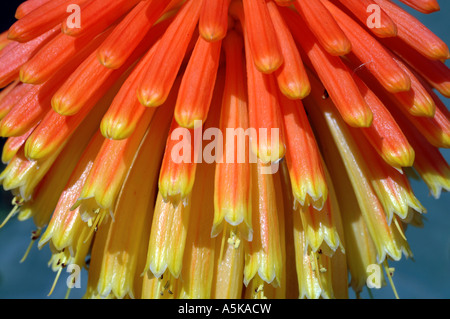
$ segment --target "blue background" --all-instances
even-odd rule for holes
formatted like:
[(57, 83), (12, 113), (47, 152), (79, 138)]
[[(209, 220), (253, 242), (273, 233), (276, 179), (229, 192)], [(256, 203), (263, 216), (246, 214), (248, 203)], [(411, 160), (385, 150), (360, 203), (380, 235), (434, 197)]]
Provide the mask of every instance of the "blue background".
[[(412, 181), (412, 186), (416, 195), (428, 212), (425, 216), (425, 227), (421, 229), (409, 227), (406, 232), (407, 239), (414, 254), (414, 261), (403, 259), (399, 262), (392, 262), (390, 267), (395, 267), (394, 281), (400, 298), (450, 298), (450, 197), (449, 193), (442, 193), (440, 200), (434, 200), (423, 182)], [(14, 219), (9, 222), (0, 232), (0, 299), (13, 298), (46, 298), (54, 279), (55, 275), (47, 265), (51, 255), (47, 245), (40, 251), (34, 246), (25, 262), (19, 263), (29, 243), (31, 232), (34, 228), (32, 221), (20, 222)], [(430, 15), (426, 15), (410, 11), (448, 44), (450, 44), (450, 1), (439, 0), (441, 11)], [(13, 23), (14, 9), (20, 1), (3, 1), (0, 6), (1, 24), (3, 30)], [(4, 218), (10, 209), (11, 196), (0, 190), (0, 221)], [(68, 273), (63, 272), (56, 288), (51, 298), (64, 298), (67, 289), (65, 284)], [(81, 289), (73, 289), (70, 298), (82, 298), (86, 286), (87, 272), (81, 272)], [(372, 293), (375, 298), (395, 298), (389, 285), (378, 290), (372, 289)], [(450, 161), (450, 150), (442, 150), (446, 160)], [(370, 298), (366, 289), (360, 297)], [(450, 104), (449, 99), (443, 99), (448, 108)], [(350, 297), (355, 298), (354, 294), (350, 291)]]

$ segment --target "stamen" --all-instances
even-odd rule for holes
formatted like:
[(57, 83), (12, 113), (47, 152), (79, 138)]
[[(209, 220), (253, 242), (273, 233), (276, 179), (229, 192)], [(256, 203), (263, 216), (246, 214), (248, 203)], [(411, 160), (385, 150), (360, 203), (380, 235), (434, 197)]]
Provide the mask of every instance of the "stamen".
[(396, 298), (396, 299), (400, 299), (397, 292), (393, 281), (392, 278), (391, 267), (390, 269), (387, 261), (386, 259), (383, 263), (384, 268), (389, 281), (392, 289)]
[(37, 230), (32, 232), (31, 242), (30, 243), (24, 255), (20, 261), (20, 263), (23, 263), (26, 259), (29, 254), (34, 243), (37, 239), (39, 239), (41, 233), (41, 229), (37, 229)]
[(90, 229), (83, 242), (83, 243), (87, 243), (91, 238), (94, 233), (98, 231), (98, 227), (102, 224), (104, 219), (107, 215), (107, 211), (103, 209), (98, 209), (94, 212), (95, 216), (95, 218), (93, 222), (91, 217), (88, 221), (88, 225)]
[(60, 266), (55, 278), (52, 286), (50, 291), (48, 295), (47, 295), (48, 297), (51, 296), (55, 288), (61, 274), (63, 267), (64, 266)]
[(68, 288), (65, 295), (64, 299), (68, 300), (70, 295), (71, 289), (72, 291), (72, 288)]
[[(173, 287), (174, 281), (172, 276), (170, 272), (168, 272), (167, 276), (166, 276), (163, 281), (163, 275), (158, 279), (158, 283), (157, 286), (158, 286), (157, 290), (159, 291), (160, 296), (164, 296), (166, 292), (166, 290), (169, 295), (173, 295)], [(162, 284), (164, 283), (165, 280), (165, 283), (163, 287)]]
[(397, 228), (402, 238), (406, 241), (407, 239), (402, 228), (399, 223), (397, 218), (394, 218), (394, 221), (395, 225)]
[(230, 238), (226, 239), (226, 233), (228, 225), (226, 223), (223, 228), (221, 239), (220, 251), (218, 260), (221, 261), (222, 261), (224, 251), (225, 247), (225, 242), (227, 242), (229, 243)]
[[(267, 298), (264, 294), (264, 283), (260, 283), (256, 289), (254, 294), (253, 299), (267, 299)], [(259, 280), (258, 281), (262, 282), (262, 281), (259, 277), (256, 279), (256, 278), (253, 280)]]
[[(242, 243), (237, 247), (226, 242), (234, 237), (235, 245), (238, 239), (237, 236), (238, 228), (235, 226), (231, 226), (229, 224), (225, 224), (221, 236), (221, 240), (216, 240), (214, 263), (214, 270), (212, 287), (211, 298), (226, 299), (230, 298), (234, 299), (242, 297), (242, 283), (244, 264), (244, 246)], [(216, 253), (220, 250), (220, 254)]]
[(23, 203), (25, 201), (20, 197), (15, 196), (11, 203), (15, 206), (13, 208), (4, 220), (0, 226), (0, 229), (13, 217), (17, 214), (18, 210)]
[(233, 231), (230, 232), (230, 237), (228, 238), (227, 243), (231, 245), (236, 249), (238, 249), (240, 245), (241, 241)]

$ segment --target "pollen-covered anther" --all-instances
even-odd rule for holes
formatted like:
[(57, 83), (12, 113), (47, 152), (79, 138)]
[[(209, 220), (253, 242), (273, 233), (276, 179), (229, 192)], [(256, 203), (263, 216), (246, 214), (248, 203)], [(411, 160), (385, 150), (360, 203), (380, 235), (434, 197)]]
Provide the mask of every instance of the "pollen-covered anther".
[(20, 196), (15, 196), (12, 201), (13, 208), (7, 216), (0, 225), (0, 228), (3, 228), (9, 220), (17, 214), (20, 207), (21, 206), (23, 205), (24, 201)]
[(236, 249), (238, 249), (240, 245), (241, 241), (234, 232), (230, 232), (230, 237), (228, 238), (227, 243), (231, 245)]

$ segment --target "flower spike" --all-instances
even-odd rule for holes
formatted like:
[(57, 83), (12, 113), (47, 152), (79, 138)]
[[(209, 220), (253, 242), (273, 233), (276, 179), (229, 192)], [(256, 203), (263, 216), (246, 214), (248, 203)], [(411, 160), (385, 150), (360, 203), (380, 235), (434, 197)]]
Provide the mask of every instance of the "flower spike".
[[(102, 133), (106, 138), (119, 140), (129, 137), (136, 128), (139, 120), (146, 111), (146, 109), (139, 101), (136, 95), (136, 91), (144, 74), (147, 65), (151, 60), (158, 47), (159, 40), (157, 40), (150, 50), (145, 55), (133, 70), (120, 89), (117, 93), (114, 99), (103, 118), (100, 126)], [(155, 33), (163, 32), (164, 29), (159, 27), (166, 26), (166, 22), (162, 22), (153, 29)], [(179, 84), (176, 83), (174, 89), (178, 88)]]
[(213, 277), (215, 253), (215, 242), (218, 238), (212, 238), (208, 227), (203, 227), (203, 222), (211, 226), (213, 217), (211, 213), (214, 208), (213, 198), (214, 190), (214, 165), (204, 162), (198, 165), (197, 176), (191, 199), (191, 211), (189, 217), (188, 233), (187, 234), (185, 252), (183, 256), (183, 267), (180, 275), (182, 279), (180, 283), (178, 298), (188, 299), (210, 299)]
[(310, 86), (302, 60), (293, 38), (276, 5), (272, 2), (268, 2), (267, 4), (277, 35), (284, 61), (284, 62), (274, 73), (281, 91), (290, 99), (300, 99), (306, 97), (310, 91)]
[(447, 45), (416, 19), (391, 1), (385, 0), (373, 0), (395, 21), (398, 30), (397, 37), (405, 42), (423, 55), (433, 60), (446, 60), (449, 56), (449, 49)]
[(40, 36), (56, 26), (59, 31), (60, 29), (59, 25), (64, 19), (64, 18), (69, 16), (67, 9), (70, 4), (81, 5), (87, 2), (87, 0), (54, 0), (52, 1), (48, 1), (20, 19), (10, 27), (8, 37), (9, 39), (21, 42), (27, 42)]
[(94, 126), (98, 124), (105, 111), (110, 104), (113, 96), (113, 92), (117, 91), (117, 87), (113, 87), (100, 101), (89, 101), (89, 105), (75, 115), (69, 117), (61, 115), (51, 110), (48, 112), (27, 140), (25, 144), (24, 150), (27, 157), (35, 160), (45, 158), (51, 155), (63, 146), (78, 127), (83, 123)]
[[(308, 31), (305, 23), (301, 21), (300, 17), (290, 10), (282, 8), (283, 15), (296, 41), (300, 43), (307, 59), (305, 62), (310, 64), (318, 74), (326, 89), (331, 98), (334, 102), (344, 120), (351, 126), (358, 127), (370, 127), (373, 116), (369, 108), (365, 102), (351, 76), (351, 72), (338, 57), (331, 56), (324, 51), (317, 42), (312, 33)], [(299, 25), (304, 31), (300, 32)]]
[(71, 210), (71, 208), (75, 203), (78, 198), (84, 183), (89, 174), (95, 157), (103, 142), (102, 136), (97, 132), (87, 146), (78, 162), (58, 200), (54, 213), (45, 232), (40, 239), (38, 246), (42, 248), (46, 243), (50, 241), (52, 246), (61, 251), (66, 248), (70, 249), (75, 252), (76, 248), (76, 243), (81, 232), (80, 229), (84, 228), (87, 224), (81, 220), (79, 209)]
[(20, 99), (32, 89), (32, 85), (22, 83), (18, 80), (12, 83), (7, 87), (0, 92), (0, 118), (3, 119)]
[(80, 6), (80, 10), (82, 13), (82, 21), (79, 26), (75, 25), (73, 26), (70, 20), (64, 20), (61, 27), (62, 31), (66, 34), (72, 36), (80, 36), (92, 29), (98, 32), (100, 32), (104, 30), (137, 4), (140, 0), (115, 0), (113, 3), (100, 0), (85, 1), (85, 0)]
[(95, 32), (89, 32), (84, 37), (74, 38), (61, 33), (44, 46), (26, 63), (20, 68), (20, 78), (23, 83), (42, 84), (52, 77), (58, 69), (61, 69), (65, 64), (69, 64), (73, 61), (82, 57), (81, 60), (76, 62), (78, 66), (105, 38), (108, 33), (108, 31), (93, 40), (97, 35)]
[(245, 32), (248, 43), (252, 53), (252, 59), (257, 69), (264, 73), (270, 74), (279, 68), (283, 62), (283, 58), (276, 34), (267, 5), (267, 1), (261, 1), (243, 0), (243, 12), (245, 16), (245, 19), (241, 20), (241, 24), (245, 26)]
[[(242, 136), (248, 128), (247, 97), (245, 82), (244, 60), (242, 55), (243, 43), (243, 38), (234, 31), (230, 31), (224, 41), (224, 46), (227, 63), (225, 85), (223, 94), (220, 127), (221, 131), (225, 133), (224, 140), (224, 153), (222, 158), (217, 161), (215, 173), (214, 218), (211, 234), (214, 238), (222, 231), (227, 223), (234, 226), (236, 236), (241, 236), (250, 241), (252, 237), (250, 178), (250, 166), (248, 154), (249, 141), (247, 135)], [(227, 132), (233, 132), (229, 136)]]
[(323, 1), (323, 3), (333, 16), (341, 28), (352, 44), (352, 54), (356, 55), (361, 63), (368, 69), (387, 90), (393, 93), (410, 90), (411, 82), (409, 76), (400, 68), (387, 49), (386, 49), (368, 33), (342, 11), (328, 1)]
[(409, 66), (423, 77), (426, 81), (443, 95), (450, 98), (450, 69), (443, 62), (435, 60), (431, 60), (425, 57), (415, 50), (411, 48), (404, 42), (398, 39), (383, 39), (385, 44), (405, 61), (409, 64)]
[(20, 136), (16, 137), (11, 137), (6, 140), (2, 153), (2, 162), (6, 164), (10, 162), (12, 158), (16, 155), (19, 150), (24, 144), (27, 139), (34, 129), (34, 127), (31, 129), (26, 133)]
[(219, 64), (221, 47), (221, 41), (208, 42), (203, 37), (199, 36), (185, 71), (178, 94), (177, 102), (175, 107), (174, 116), (177, 122), (181, 127), (194, 128), (194, 123), (199, 122), (204, 123), (207, 117), (211, 102)]
[(355, 74), (353, 77), (366, 102), (371, 109), (374, 116), (372, 124), (369, 128), (361, 128), (362, 133), (377, 152), (384, 160), (388, 164), (396, 168), (407, 167), (412, 166), (415, 158), (415, 152), (403, 132), (387, 109), (374, 92), (370, 90), (360, 78)]
[(3, 88), (15, 80), (18, 79), (20, 71), (20, 67), (25, 63), (45, 45), (49, 41), (55, 37), (59, 28), (57, 27), (50, 30), (31, 41), (24, 43), (12, 42), (1, 51), (0, 60), (0, 88)]
[(437, 1), (438, 0), (400, 0), (400, 1), (417, 10), (423, 13), (427, 14), (441, 10), (440, 9), (440, 7)]
[(322, 0), (308, 0), (310, 1), (295, 0), (294, 5), (301, 16), (322, 47), (330, 54), (336, 56), (344, 55), (350, 52), (352, 48), (352, 44), (336, 22), (333, 17), (321, 1)]
[(206, 1), (204, 2), (200, 16), (199, 25), (199, 33), (205, 40), (210, 41), (217, 41), (221, 40), (226, 37), (228, 26), (228, 8), (231, 0), (221, 0), (217, 1)]
[[(300, 101), (295, 101), (280, 97), (281, 107), (284, 119), (284, 124), (287, 147), (286, 160), (289, 171), (295, 203), (294, 206), (298, 204), (306, 207), (310, 205), (314, 206), (317, 210), (321, 210), (327, 199), (328, 191), (319, 151), (311, 128), (302, 104)], [(308, 153), (308, 157), (303, 155)]]
[[(107, 252), (104, 257), (101, 269), (100, 279), (97, 286), (99, 295), (107, 295), (111, 293), (117, 298), (123, 298), (127, 295), (133, 298), (138, 297), (134, 281), (135, 273), (141, 274), (143, 270), (138, 268), (140, 246), (145, 234), (149, 235), (153, 215), (154, 201), (142, 200), (142, 198), (155, 198), (157, 183), (146, 183), (142, 186), (140, 182), (144, 178), (154, 181), (157, 177), (159, 164), (164, 148), (164, 140), (156, 138), (161, 134), (168, 131), (169, 126), (168, 113), (161, 109), (153, 118), (135, 158), (132, 166), (123, 184), (114, 212), (114, 221), (109, 231), (108, 240), (106, 244)], [(129, 229), (133, 229), (133, 236), (129, 236)], [(131, 210), (140, 213), (130, 215)], [(109, 280), (113, 276), (115, 280)]]
[(15, 18), (19, 20), (31, 12), (40, 7), (51, 0), (35, 0), (31, 1), (26, 1), (21, 3), (16, 10), (15, 17)]
[(253, 62), (253, 57), (249, 41), (245, 36), (246, 62), (248, 85), (249, 125), (254, 131), (251, 137), (251, 148), (253, 153), (261, 160), (265, 163), (276, 162), (284, 156), (285, 152), (285, 147), (281, 114), (277, 93), (278, 88), (273, 75), (264, 74), (258, 70)]
[(109, 69), (102, 65), (97, 59), (96, 52), (92, 52), (89, 56), (64, 83), (53, 96), (52, 101), (52, 106), (55, 111), (62, 115), (74, 115), (88, 104), (90, 100), (97, 100), (107, 92), (113, 85), (135, 62), (148, 48), (152, 46), (157, 39), (157, 35), (148, 34), (143, 42), (132, 54), (122, 66), (118, 70)]
[[(368, 28), (370, 31), (380, 38), (397, 37), (397, 26), (388, 14), (384, 11), (372, 0), (339, 0), (339, 2), (349, 10), (354, 16), (357, 19), (364, 25), (368, 26), (368, 22), (375, 23), (380, 23), (375, 27)], [(374, 11), (379, 13), (379, 20), (369, 20), (375, 9), (380, 11)]]
[[(0, 224), (1, 229), (10, 219), (32, 220), (36, 227), (22, 263), (35, 242), (51, 251), (49, 266), (57, 275), (49, 293), (57, 292), (56, 284), (66, 270), (71, 273), (66, 296), (79, 284), (78, 267), (86, 269), (88, 278), (84, 298), (99, 299), (256, 298), (260, 299), (329, 298), (349, 298), (349, 287), (358, 297), (364, 287), (393, 284), (391, 262), (412, 256), (406, 236), (410, 227), (424, 227), (424, 208), (413, 193), (408, 178), (422, 179), (435, 199), (450, 188), (450, 168), (439, 148), (450, 148), (450, 113), (438, 93), (450, 98), (449, 50), (446, 44), (417, 20), (390, 0), (25, 0), (16, 11), (17, 22), (0, 35), (0, 136), (7, 137), (1, 153), (5, 168), (0, 173), (0, 185), (14, 197), (10, 213)], [(399, 0), (403, 4), (425, 14), (439, 10), (438, 0)]]
[[(101, 64), (112, 69), (118, 69), (124, 64), (144, 38), (148, 31), (153, 27), (155, 23), (167, 7), (167, 0), (153, 0), (141, 2), (135, 6), (133, 10), (119, 23), (108, 37), (97, 50), (97, 56)], [(155, 36), (159, 33), (155, 31)]]
[(163, 36), (159, 44), (151, 63), (149, 63), (141, 84), (138, 88), (137, 93), (139, 100), (143, 105), (156, 107), (162, 104), (167, 98), (172, 87), (194, 31), (200, 12), (201, 6), (204, 0), (198, 0), (194, 1), (187, 1), (179, 11)]
[(246, 287), (255, 276), (259, 276), (263, 281), (276, 287), (280, 286), (282, 273), (281, 235), (277, 210), (284, 208), (277, 205), (273, 175), (263, 173), (265, 164), (258, 160), (258, 163), (252, 163), (252, 201), (252, 207), (257, 208), (252, 213), (252, 219), (254, 233), (252, 242), (245, 242), (246, 246), (245, 266), (244, 271), (244, 283)]

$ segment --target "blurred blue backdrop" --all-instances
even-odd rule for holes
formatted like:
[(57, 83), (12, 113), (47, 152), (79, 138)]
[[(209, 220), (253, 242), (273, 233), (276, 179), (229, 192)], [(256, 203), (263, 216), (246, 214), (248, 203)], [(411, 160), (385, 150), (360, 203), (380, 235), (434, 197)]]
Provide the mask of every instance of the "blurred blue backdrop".
[[(450, 298), (450, 197), (449, 193), (443, 193), (438, 201), (432, 198), (423, 182), (412, 181), (412, 186), (418, 198), (428, 211), (425, 217), (425, 227), (420, 229), (412, 227), (407, 228), (406, 234), (408, 241), (413, 252), (415, 261), (403, 259), (399, 262), (393, 262), (389, 265), (395, 268), (394, 281), (400, 298)], [(34, 229), (32, 221), (20, 222), (12, 219), (0, 232), (0, 299), (13, 298), (64, 298), (67, 290), (66, 281), (68, 273), (62, 273), (58, 284), (51, 297), (46, 297), (56, 276), (47, 265), (51, 256), (48, 246), (39, 251), (35, 245), (24, 263), (19, 263), (30, 241), (31, 233)], [(450, 44), (450, 1), (439, 0), (441, 11), (430, 15), (426, 15), (410, 11), (448, 44)], [(2, 31), (14, 22), (14, 9), (20, 1), (3, 1), (0, 5)], [(1, 190), (0, 195), (0, 221), (4, 218), (11, 208), (11, 196)], [(70, 298), (82, 298), (87, 279), (87, 272), (81, 272), (81, 289), (72, 289)], [(372, 289), (372, 293), (375, 298), (395, 298), (391, 288), (387, 286), (378, 290)], [(450, 162), (450, 150), (444, 150), (443, 154)], [(366, 289), (360, 297), (370, 298)], [(443, 99), (448, 108), (450, 104), (449, 99)], [(350, 296), (354, 299), (355, 295), (351, 292)]]

